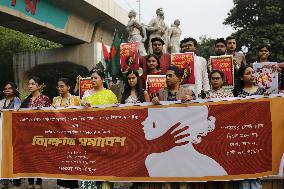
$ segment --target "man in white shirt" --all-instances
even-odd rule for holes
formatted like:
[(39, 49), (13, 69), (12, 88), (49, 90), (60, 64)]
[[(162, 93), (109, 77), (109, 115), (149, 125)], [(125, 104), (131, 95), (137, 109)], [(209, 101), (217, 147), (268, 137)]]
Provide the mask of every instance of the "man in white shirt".
[[(205, 58), (195, 55), (194, 58), (194, 68), (195, 84), (191, 84), (183, 83), (182, 86), (184, 87), (188, 87), (192, 90), (193, 90), (196, 96), (196, 97), (200, 97), (202, 91), (206, 92), (206, 91), (210, 90), (207, 68), (207, 62), (205, 59)], [(191, 37), (187, 38), (184, 38), (180, 43), (180, 48), (182, 53), (189, 52), (195, 52), (197, 48), (197, 41), (193, 38), (189, 38)]]

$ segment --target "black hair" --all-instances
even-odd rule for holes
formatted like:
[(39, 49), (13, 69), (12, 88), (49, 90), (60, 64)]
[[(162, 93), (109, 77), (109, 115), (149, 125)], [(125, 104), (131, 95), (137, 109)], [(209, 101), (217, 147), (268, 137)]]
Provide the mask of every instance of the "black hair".
[[(21, 108), (28, 108), (29, 103), (31, 98), (32, 98), (32, 92), (28, 97), (24, 99), (21, 105)], [(29, 79), (30, 80), (34, 80), (36, 84), (37, 83), (38, 85), (42, 85), (43, 83), (41, 79), (37, 76), (34, 76)]]
[(61, 77), (63, 78), (59, 78), (57, 82), (62, 81), (67, 87), (71, 87), (72, 84), (71, 83), (69, 79), (67, 78)]
[(228, 36), (226, 39), (226, 43), (230, 40), (235, 39), (236, 41), (236, 38), (232, 36)]
[(181, 40), (180, 44), (180, 48), (182, 48), (183, 43), (188, 43), (186, 42), (192, 41), (193, 42), (195, 47), (197, 47), (198, 43), (197, 43), (196, 39), (189, 37), (187, 38), (183, 38), (185, 39)]
[(43, 82), (38, 76), (34, 76), (29, 79), (30, 80), (34, 80), (38, 85), (42, 85), (43, 83)]
[(97, 73), (102, 79), (106, 79), (106, 75), (104, 71), (105, 70), (93, 68), (94, 69), (90, 70), (90, 77), (93, 73)]
[(250, 67), (251, 69), (252, 67), (247, 65), (245, 66), (241, 66), (238, 71), (238, 77), (233, 90), (233, 94), (236, 98), (239, 94), (240, 92), (244, 87), (244, 83), (242, 79), (241, 81), (241, 77), (243, 77), (246, 69)]
[[(13, 82), (8, 81), (6, 82), (5, 83), (2, 88), (4, 89), (6, 85), (11, 85), (14, 96), (18, 97), (19, 98), (20, 98), (20, 94), (18, 90), (17, 89), (17, 85)], [(4, 94), (4, 91), (3, 92)]]
[(126, 74), (126, 80), (124, 90), (122, 94), (121, 103), (124, 104), (125, 104), (125, 100), (130, 96), (131, 92), (131, 86), (129, 85), (128, 78), (127, 80), (128, 75), (133, 74), (137, 77), (136, 94), (138, 99), (142, 104), (145, 101), (143, 88), (142, 87), (142, 82), (140, 76), (139, 78), (139, 73), (135, 70), (130, 69)]
[(158, 41), (162, 43), (163, 46), (165, 43), (166, 42), (162, 41), (164, 40), (159, 37), (154, 37), (156, 38), (152, 38), (151, 41), (152, 45), (155, 41)]
[[(259, 45), (257, 49), (258, 51), (258, 52), (263, 48), (267, 48), (267, 50), (268, 50), (270, 54), (267, 59), (269, 61), (271, 61), (271, 46), (267, 44), (262, 44), (260, 45)], [(258, 54), (257, 58), (257, 62), (260, 62), (260, 58)]]
[(68, 87), (70, 87), (69, 92), (72, 92), (73, 90), (71, 81), (67, 78), (63, 77), (62, 77), (58, 79), (57, 84), (60, 80), (61, 81)]
[(217, 43), (223, 43), (226, 47), (227, 45), (226, 40), (223, 38), (220, 38), (216, 39), (216, 40), (214, 44), (215, 47)]
[(209, 74), (209, 79), (211, 79), (211, 76), (215, 73), (221, 74), (220, 75), (221, 77), (224, 82), (225, 77), (224, 79), (224, 72), (223, 72), (219, 70), (212, 70)]
[(179, 78), (182, 78), (183, 74), (179, 68), (175, 66), (169, 66), (167, 70), (169, 70), (174, 71), (175, 75)]
[(160, 68), (160, 61), (157, 55), (153, 54), (149, 54), (148, 56), (147, 54), (146, 60), (146, 64), (147, 72), (148, 74), (150, 70), (149, 70), (147, 62), (149, 58), (150, 59), (152, 57), (154, 57), (157, 61), (158, 65), (157, 66), (157, 70), (161, 69)]
[(96, 73), (102, 78), (103, 82), (103, 87), (107, 89), (108, 89), (108, 86), (106, 82), (105, 81), (106, 77), (105, 70), (100, 68), (92, 68), (94, 69), (90, 70), (90, 76), (94, 73)]

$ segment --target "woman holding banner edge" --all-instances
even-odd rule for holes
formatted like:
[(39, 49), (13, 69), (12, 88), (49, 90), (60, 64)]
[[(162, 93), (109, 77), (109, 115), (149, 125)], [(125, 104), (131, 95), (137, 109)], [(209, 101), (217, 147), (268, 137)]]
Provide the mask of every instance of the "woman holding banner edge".
[[(29, 78), (28, 88), (31, 93), (23, 102), (22, 101), (21, 108), (31, 108), (46, 107), (50, 107), (51, 105), (49, 97), (46, 96), (41, 93), (42, 89), (44, 84), (40, 78), (36, 76)], [(28, 178), (28, 180), (29, 186), (26, 188), (31, 189), (42, 189), (42, 179), (38, 177), (34, 186), (34, 178)]]
[[(233, 88), (233, 93), (236, 98), (236, 96), (243, 97), (255, 95), (263, 95), (266, 93), (265, 89), (262, 88), (256, 85), (255, 86), (256, 79), (254, 71), (252, 67), (248, 66), (244, 66), (239, 68), (238, 73), (239, 79), (238, 77), (234, 90)], [(252, 180), (246, 180), (240, 181), (240, 185), (239, 188), (242, 189), (261, 189), (262, 187), (262, 185), (259, 180), (254, 179)]]
[[(111, 90), (107, 89), (108, 88), (106, 83), (105, 82), (106, 77), (104, 69), (97, 66), (90, 71), (90, 73), (93, 83), (93, 89), (85, 91), (85, 92), (82, 98), (82, 105), (86, 107), (90, 107), (96, 105), (115, 104), (119, 101), (117, 101), (117, 97), (115, 95)], [(108, 182), (88, 181), (82, 181), (81, 184), (83, 187), (90, 184), (93, 186), (100, 188), (108, 189), (112, 188), (112, 184)]]
[[(4, 83), (3, 90), (4, 97), (1, 101), (0, 99), (0, 110), (7, 109), (12, 109), (17, 110), (19, 109), (21, 104), (20, 95), (17, 89), (17, 85), (13, 82), (8, 82), (10, 81)], [(13, 188), (15, 189), (19, 189), (21, 185), (21, 179), (13, 179)], [(9, 180), (4, 179), (3, 181), (1, 178), (2, 184), (3, 182), (4, 187), (8, 187), (9, 181)]]
[[(69, 79), (65, 78), (60, 78), (57, 83), (57, 85), (56, 87), (60, 95), (56, 97), (54, 97), (52, 105), (55, 107), (61, 107), (76, 106), (80, 106), (80, 99), (76, 96), (71, 95), (69, 92), (71, 85)], [(72, 189), (77, 188), (79, 187), (79, 183), (78, 180), (64, 180), (58, 179), (56, 184), (60, 186), (60, 189), (64, 189), (68, 188)]]

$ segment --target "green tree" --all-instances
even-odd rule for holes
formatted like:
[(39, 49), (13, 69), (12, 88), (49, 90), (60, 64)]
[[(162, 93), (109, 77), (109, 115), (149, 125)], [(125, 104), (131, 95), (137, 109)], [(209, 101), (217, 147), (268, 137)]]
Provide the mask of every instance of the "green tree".
[(247, 51), (246, 57), (248, 62), (252, 62), (256, 59), (257, 55), (257, 47), (262, 44), (269, 44), (271, 47), (273, 60), (279, 62), (284, 60), (284, 0), (234, 0), (234, 7), (230, 11), (227, 18), (225, 19), (224, 24), (233, 26), (232, 27), (238, 31), (231, 35), (236, 37), (238, 44), (238, 48), (247, 48), (248, 52)]
[(214, 50), (214, 44), (216, 39), (208, 38), (206, 36), (202, 36), (199, 38), (200, 42), (198, 43), (197, 54), (203, 57), (207, 60), (210, 58), (208, 57), (215, 55)]
[(5, 81), (12, 81), (14, 80), (13, 73), (13, 55), (17, 53), (33, 51), (47, 49), (60, 47), (61, 45), (42, 39), (26, 34), (20, 32), (5, 28), (0, 26), (0, 85), (2, 86)]

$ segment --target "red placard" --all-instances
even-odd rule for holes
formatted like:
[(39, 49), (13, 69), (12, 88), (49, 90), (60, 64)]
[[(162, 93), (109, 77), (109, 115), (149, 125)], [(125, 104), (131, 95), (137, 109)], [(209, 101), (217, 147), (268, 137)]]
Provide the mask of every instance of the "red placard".
[(210, 56), (210, 61), (212, 68), (212, 70), (219, 70), (223, 72), (225, 77), (225, 85), (228, 86), (234, 86), (234, 73), (233, 56), (231, 55), (226, 55), (222, 56)]
[(149, 95), (152, 96), (156, 94), (161, 89), (166, 87), (166, 76), (164, 75), (147, 75), (147, 87)]
[(128, 71), (130, 69), (138, 70), (139, 68), (139, 60), (138, 47), (138, 43), (136, 42), (133, 42), (129, 43), (122, 43), (120, 46), (120, 59), (121, 71), (124, 72)]
[(194, 53), (192, 52), (188, 52), (186, 53), (175, 53), (171, 55), (171, 59), (172, 65), (176, 66), (181, 69), (181, 70), (183, 73), (182, 80), (181, 78), (182, 84), (195, 84), (194, 67)]
[(86, 77), (88, 78), (80, 78), (79, 81), (79, 96), (81, 100), (83, 96), (85, 91), (86, 91), (93, 88), (93, 83), (91, 77)]

